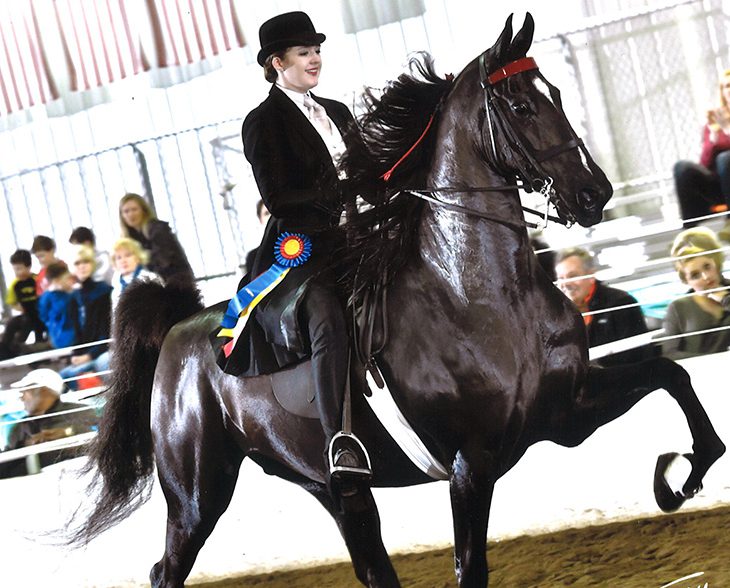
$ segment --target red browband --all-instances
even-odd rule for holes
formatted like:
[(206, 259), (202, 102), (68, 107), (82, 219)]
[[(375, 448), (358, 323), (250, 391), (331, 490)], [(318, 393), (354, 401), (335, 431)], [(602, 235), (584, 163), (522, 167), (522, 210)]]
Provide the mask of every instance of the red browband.
[[(508, 64), (490, 74), (487, 78), (488, 84), (493, 84), (515, 74), (534, 69), (538, 67), (534, 59), (530, 57), (524, 57)], [(390, 169), (379, 178), (387, 182), (395, 170), (413, 151), (421, 142), (425, 137), (433, 122), (435, 113), (431, 116), (424, 130), (420, 136), (410, 148)], [(446, 78), (449, 82), (453, 80), (453, 75), (449, 74)]]
[(490, 84), (494, 84), (506, 78), (515, 74), (529, 70), (536, 69), (538, 67), (534, 59), (530, 57), (525, 57), (512, 62), (493, 72), (488, 76), (487, 80)]

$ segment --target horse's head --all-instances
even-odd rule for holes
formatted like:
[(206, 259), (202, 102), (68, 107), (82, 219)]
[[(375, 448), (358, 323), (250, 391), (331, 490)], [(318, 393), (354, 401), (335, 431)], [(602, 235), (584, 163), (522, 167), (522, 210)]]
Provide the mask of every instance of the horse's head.
[(503, 31), (495, 44), (478, 58), (478, 70), (485, 97), (479, 118), (484, 152), (491, 167), (503, 177), (519, 177), (528, 191), (537, 190), (546, 194), (554, 204), (561, 218), (589, 227), (601, 221), (603, 208), (612, 195), (612, 188), (604, 173), (593, 160), (585, 147), (572, 128), (563, 111), (559, 91), (543, 77), (533, 59), (525, 57), (532, 43), (534, 21), (528, 12), (522, 29), (512, 38), (512, 15), (508, 18)]

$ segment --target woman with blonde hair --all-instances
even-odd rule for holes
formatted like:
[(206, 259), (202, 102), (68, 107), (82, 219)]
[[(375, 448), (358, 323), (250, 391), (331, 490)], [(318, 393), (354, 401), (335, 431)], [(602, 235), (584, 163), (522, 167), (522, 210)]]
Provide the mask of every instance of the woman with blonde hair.
[[(675, 238), (671, 251), (680, 280), (690, 287), (689, 294), (673, 301), (668, 307), (663, 326), (665, 335), (689, 334), (689, 336), (668, 340), (663, 343), (663, 354), (673, 359), (678, 359), (711, 353), (726, 351), (730, 346), (730, 294), (726, 288), (730, 286), (730, 281), (724, 278), (722, 274), (724, 255), (722, 248), (714, 232), (704, 227), (696, 227), (684, 231)], [(727, 329), (702, 334), (692, 335), (691, 333), (713, 329), (726, 326)]]
[[(682, 216), (685, 221), (706, 215), (724, 205), (730, 210), (730, 69), (724, 72), (720, 80), (719, 87), (720, 107), (707, 111), (707, 119), (702, 132), (702, 147), (699, 163), (688, 161), (680, 161), (675, 164), (674, 171), (675, 186)], [(717, 235), (721, 240), (730, 241), (730, 219)], [(696, 221), (684, 222), (687, 227), (697, 225)]]
[(155, 214), (148, 202), (138, 194), (128, 193), (121, 198), (119, 205), (119, 217), (122, 236), (130, 238), (139, 242), (149, 255), (148, 269), (156, 273), (167, 283), (175, 282), (189, 285), (194, 283), (194, 275), (185, 253), (179, 241), (170, 228), (168, 223), (157, 219)]
[(112, 263), (115, 270), (112, 280), (112, 291), (111, 298), (113, 311), (116, 307), (122, 293), (134, 280), (143, 279), (160, 281), (160, 276), (154, 272), (144, 267), (148, 260), (148, 254), (137, 240), (128, 237), (117, 240), (112, 248)]

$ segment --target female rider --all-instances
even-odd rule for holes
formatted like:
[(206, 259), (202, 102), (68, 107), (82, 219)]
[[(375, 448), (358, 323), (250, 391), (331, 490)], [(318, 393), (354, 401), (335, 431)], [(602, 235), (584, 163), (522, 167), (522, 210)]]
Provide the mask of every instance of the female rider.
[(282, 232), (305, 234), (312, 241), (312, 256), (306, 263), (295, 269), (297, 276), (272, 292), (269, 298), (292, 295), (292, 284), (299, 287), (306, 281), (297, 314), (303, 337), (309, 344), (315, 389), (315, 399), (327, 442), (325, 449), (330, 474), (336, 477), (368, 478), (370, 473), (364, 448), (353, 435), (339, 435), (348, 360), (348, 341), (343, 307), (335, 292), (332, 275), (325, 267), (337, 243), (336, 231), (342, 210), (342, 183), (336, 170), (336, 162), (345, 149), (343, 138), (354, 119), (345, 105), (339, 102), (314, 96), (310, 91), (318, 85), (322, 64), (320, 46), (326, 36), (316, 31), (308, 15), (302, 12), (289, 12), (270, 19), (259, 28), (261, 47), (257, 61), (263, 67), (266, 80), (272, 84), (268, 97), (248, 115), (243, 124), (242, 135), (245, 155), (251, 165), (262, 198), (271, 215), (250, 274), (253, 278), (270, 267), (274, 260), (274, 244)]

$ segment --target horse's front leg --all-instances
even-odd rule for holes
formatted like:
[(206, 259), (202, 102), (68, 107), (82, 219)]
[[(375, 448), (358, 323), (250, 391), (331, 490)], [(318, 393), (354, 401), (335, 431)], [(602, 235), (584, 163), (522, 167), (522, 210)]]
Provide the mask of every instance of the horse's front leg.
[(325, 507), (335, 520), (348, 549), (356, 576), (361, 583), (369, 588), (399, 588), (400, 584), (393, 566), (382, 540), (379, 514), (370, 488), (363, 484), (359, 484), (346, 488), (347, 492), (343, 493), (342, 488), (335, 489), (334, 494), (323, 484), (310, 482), (299, 484), (309, 492)]
[(450, 487), (454, 533), (454, 552), (456, 576), (460, 587), (482, 587), (488, 585), (488, 570), (486, 548), (487, 531), (489, 514), (496, 476), (496, 463), (492, 456), (482, 448), (475, 448), (471, 450), (463, 449), (458, 452), (453, 463)]
[(585, 392), (579, 398), (572, 418), (567, 428), (584, 439), (599, 427), (623, 414), (651, 391), (661, 388), (665, 389), (678, 404), (685, 415), (693, 440), (693, 453), (688, 456), (693, 468), (682, 489), (681, 495), (675, 496), (669, 489), (664, 479), (664, 471), (656, 471), (655, 489), (658, 505), (665, 511), (676, 510), (688, 498), (693, 496), (701, 487), (702, 479), (713, 463), (725, 453), (725, 446), (717, 434), (691, 384), (689, 375), (684, 368), (667, 358), (655, 358), (636, 364), (604, 368), (590, 367)]

